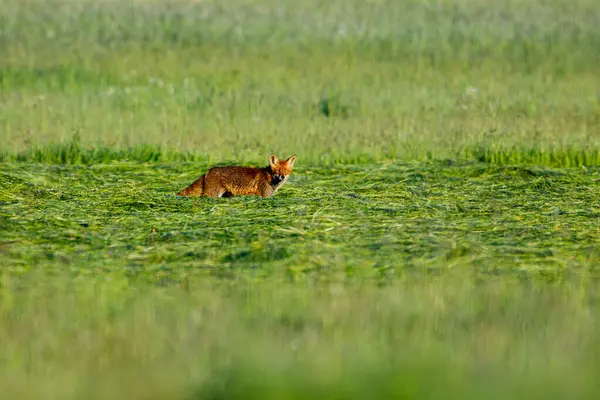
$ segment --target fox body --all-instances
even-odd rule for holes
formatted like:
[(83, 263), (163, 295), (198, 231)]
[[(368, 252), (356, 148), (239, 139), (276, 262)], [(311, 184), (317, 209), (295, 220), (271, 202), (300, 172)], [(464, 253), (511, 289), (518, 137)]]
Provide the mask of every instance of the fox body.
[(271, 154), (268, 166), (263, 168), (255, 167), (232, 166), (214, 167), (208, 170), (205, 174), (201, 176), (189, 186), (176, 194), (179, 196), (190, 196), (231, 197), (241, 195), (253, 195), (265, 197), (271, 197), (289, 178), (296, 158), (295, 154), (286, 160), (280, 160), (273, 154)]

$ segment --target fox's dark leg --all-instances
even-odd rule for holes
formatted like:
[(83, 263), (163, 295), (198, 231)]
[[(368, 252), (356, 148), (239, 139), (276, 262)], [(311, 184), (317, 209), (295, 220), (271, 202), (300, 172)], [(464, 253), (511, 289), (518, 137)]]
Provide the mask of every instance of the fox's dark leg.
[(204, 193), (205, 179), (205, 175), (199, 176), (199, 178), (186, 188), (177, 193), (178, 196), (192, 196), (196, 197), (200, 196)]
[(234, 197), (234, 195), (229, 191), (227, 191), (223, 193), (221, 197), (230, 198), (230, 197)]

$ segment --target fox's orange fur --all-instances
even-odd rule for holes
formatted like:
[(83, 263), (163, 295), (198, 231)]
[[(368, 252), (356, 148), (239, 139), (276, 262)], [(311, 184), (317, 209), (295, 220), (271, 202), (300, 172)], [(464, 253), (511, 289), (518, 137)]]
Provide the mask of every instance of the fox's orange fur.
[(192, 196), (231, 197), (241, 195), (253, 195), (265, 197), (272, 196), (289, 178), (297, 155), (293, 155), (285, 161), (280, 160), (273, 154), (271, 154), (268, 166), (263, 168), (255, 167), (230, 166), (222, 167), (214, 167), (210, 169), (189, 186), (176, 194), (179, 196)]

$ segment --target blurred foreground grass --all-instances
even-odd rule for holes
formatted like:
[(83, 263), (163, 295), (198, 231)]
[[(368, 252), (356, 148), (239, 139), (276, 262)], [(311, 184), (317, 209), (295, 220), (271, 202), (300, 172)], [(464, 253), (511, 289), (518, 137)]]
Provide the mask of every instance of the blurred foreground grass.
[(229, 399), (334, 398), (357, 399), (384, 398), (505, 398), (592, 399), (598, 396), (597, 284), (589, 282), (543, 284), (506, 277), (477, 281), (464, 277), (408, 277), (382, 289), (358, 282), (349, 285), (331, 284), (233, 281), (225, 282), (197, 282), (183, 290), (175, 287), (150, 289), (130, 284), (117, 274), (108, 274), (93, 281), (54, 275), (16, 282), (3, 280), (0, 337), (2, 342), (0, 383), (6, 398), (81, 399)]

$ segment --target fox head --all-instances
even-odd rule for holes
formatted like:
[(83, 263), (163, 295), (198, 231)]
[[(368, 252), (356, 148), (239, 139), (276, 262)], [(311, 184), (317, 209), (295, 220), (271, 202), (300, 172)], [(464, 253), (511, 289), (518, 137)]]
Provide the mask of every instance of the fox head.
[(296, 155), (293, 155), (284, 161), (280, 160), (272, 153), (269, 160), (269, 165), (272, 175), (272, 186), (279, 186), (285, 182), (289, 177), (296, 159)]

